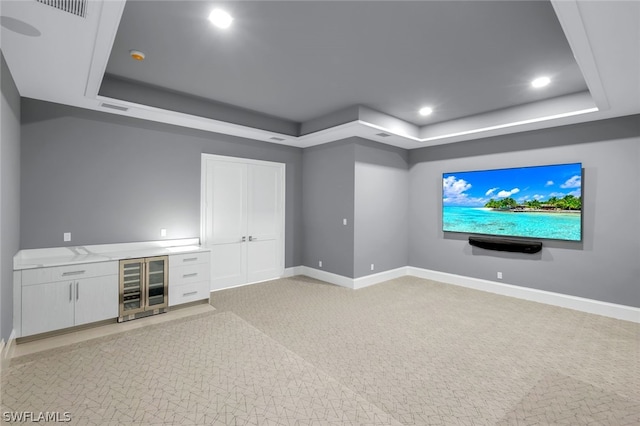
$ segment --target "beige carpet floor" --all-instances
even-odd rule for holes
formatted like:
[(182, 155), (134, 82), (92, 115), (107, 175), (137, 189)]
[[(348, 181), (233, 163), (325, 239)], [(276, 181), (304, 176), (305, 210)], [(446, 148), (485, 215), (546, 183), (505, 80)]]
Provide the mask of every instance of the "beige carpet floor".
[(14, 359), (2, 378), (2, 412), (69, 412), (73, 424), (324, 425), (640, 425), (640, 325), (409, 277), (354, 291), (299, 276), (218, 292), (211, 296), (215, 312), (114, 335)]

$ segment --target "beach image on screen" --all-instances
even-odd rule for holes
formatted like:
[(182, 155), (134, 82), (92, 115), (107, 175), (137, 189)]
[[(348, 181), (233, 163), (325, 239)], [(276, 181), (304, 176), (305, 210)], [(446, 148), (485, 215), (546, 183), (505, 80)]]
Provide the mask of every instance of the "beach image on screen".
[(564, 164), (505, 169), (460, 172), (443, 174), (443, 187), (442, 212), (443, 231), (505, 236), (582, 241), (582, 168), (581, 163)]

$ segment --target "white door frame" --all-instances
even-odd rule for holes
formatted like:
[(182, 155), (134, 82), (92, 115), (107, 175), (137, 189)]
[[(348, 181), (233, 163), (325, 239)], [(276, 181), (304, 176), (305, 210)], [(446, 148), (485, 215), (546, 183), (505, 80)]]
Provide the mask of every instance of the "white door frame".
[(284, 275), (285, 263), (285, 250), (286, 194), (286, 164), (283, 163), (226, 156), (203, 153), (201, 155), (201, 186), (200, 229), (200, 244), (206, 246), (208, 242), (206, 240), (206, 216), (207, 204), (206, 206), (207, 194), (206, 163), (211, 160), (253, 165), (258, 165), (278, 167), (282, 170), (280, 183), (282, 192), (282, 196), (280, 200), (280, 208), (282, 212), (280, 219), (280, 237), (279, 257), (280, 269)]

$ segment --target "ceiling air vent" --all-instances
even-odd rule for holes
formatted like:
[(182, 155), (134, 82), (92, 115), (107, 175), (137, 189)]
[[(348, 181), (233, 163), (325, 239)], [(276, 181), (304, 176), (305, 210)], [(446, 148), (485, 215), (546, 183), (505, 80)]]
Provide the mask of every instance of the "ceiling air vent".
[(375, 135), (381, 137), (385, 138), (390, 136), (392, 135), (384, 132), (382, 132)]
[(277, 137), (273, 136), (275, 137), (271, 137), (270, 140), (276, 141), (280, 142), (286, 140), (283, 138)]
[(122, 106), (111, 104), (105, 103), (101, 103), (101, 107), (115, 110), (122, 111), (128, 111), (129, 108)]
[(71, 14), (85, 18), (86, 16), (87, 0), (35, 0), (38, 2), (44, 4)]

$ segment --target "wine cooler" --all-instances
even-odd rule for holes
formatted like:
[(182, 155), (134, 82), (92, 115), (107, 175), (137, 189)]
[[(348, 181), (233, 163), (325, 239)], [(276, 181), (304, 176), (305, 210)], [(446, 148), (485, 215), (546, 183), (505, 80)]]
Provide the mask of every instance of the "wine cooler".
[(166, 312), (168, 304), (168, 256), (153, 257), (121, 260), (119, 275), (120, 290), (119, 295), (119, 317), (117, 321), (121, 322), (155, 314)]

